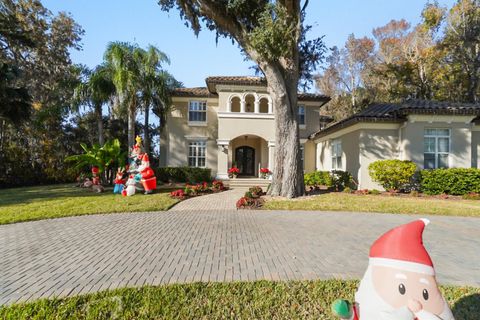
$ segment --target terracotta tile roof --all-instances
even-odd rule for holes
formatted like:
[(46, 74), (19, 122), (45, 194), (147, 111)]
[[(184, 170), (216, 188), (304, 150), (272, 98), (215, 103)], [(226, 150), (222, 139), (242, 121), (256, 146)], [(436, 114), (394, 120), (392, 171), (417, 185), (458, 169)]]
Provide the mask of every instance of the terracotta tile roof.
[(203, 97), (207, 98), (212, 97), (217, 97), (217, 94), (210, 93), (208, 89), (205, 87), (195, 87), (193, 88), (178, 88), (173, 91), (172, 96), (177, 97)]
[(260, 86), (266, 86), (267, 84), (265, 77), (247, 76), (212, 76), (206, 78), (206, 83), (208, 88), (212, 93), (216, 93), (216, 85), (220, 84), (229, 85), (237, 85)]
[(480, 104), (449, 102), (443, 102), (427, 100), (413, 99), (409, 99), (402, 103), (380, 103), (371, 105), (364, 110), (352, 116), (329, 125), (325, 128), (311, 135), (309, 139), (312, 139), (324, 136), (359, 122), (403, 122), (409, 114), (451, 115), (475, 115), (480, 116)]
[[(183, 88), (175, 89), (172, 95), (176, 97), (216, 97), (217, 95), (216, 85), (220, 84), (229, 85), (263, 86), (266, 87), (267, 83), (264, 77), (246, 76), (211, 76), (206, 79), (207, 87), (187, 88)], [(325, 95), (321, 95), (309, 93), (299, 93), (297, 98), (301, 101), (314, 101), (327, 102), (331, 99)]]

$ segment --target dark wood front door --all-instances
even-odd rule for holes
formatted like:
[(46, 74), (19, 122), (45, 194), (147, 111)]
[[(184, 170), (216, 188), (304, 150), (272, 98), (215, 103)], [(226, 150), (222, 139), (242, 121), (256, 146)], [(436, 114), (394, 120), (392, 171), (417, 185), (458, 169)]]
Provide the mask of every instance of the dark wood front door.
[(242, 146), (235, 149), (235, 162), (240, 171), (239, 176), (255, 176), (255, 151), (253, 148), (246, 146)]

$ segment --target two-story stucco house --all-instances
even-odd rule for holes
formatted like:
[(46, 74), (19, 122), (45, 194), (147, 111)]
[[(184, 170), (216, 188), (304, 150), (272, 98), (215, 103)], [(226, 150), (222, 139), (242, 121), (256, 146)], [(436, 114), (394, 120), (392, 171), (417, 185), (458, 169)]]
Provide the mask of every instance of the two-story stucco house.
[(479, 168), (480, 136), (480, 104), (474, 104), (427, 101), (423, 100), (408, 100), (403, 103), (395, 104), (374, 104), (361, 112), (338, 122), (332, 123), (309, 138), (317, 143), (316, 166), (317, 170), (345, 170), (351, 173), (358, 182), (359, 189), (382, 189), (379, 185), (372, 181), (369, 175), (368, 168), (369, 164), (377, 160), (386, 159), (397, 159), (414, 161), (419, 169), (450, 168), (448, 167)]
[[(275, 147), (275, 108), (268, 93), (265, 79), (258, 77), (210, 77), (206, 79), (206, 87), (177, 89), (172, 96), (172, 110), (167, 119), (166, 126), (161, 137), (160, 162), (162, 166), (178, 166), (209, 167), (216, 179), (228, 179), (228, 169), (235, 165), (240, 169), (240, 177), (259, 177), (259, 168), (268, 168), (273, 171)], [(316, 147), (314, 141), (307, 138), (320, 129), (320, 108), (331, 99), (322, 95), (300, 93), (298, 97), (298, 113), (300, 134), (305, 171), (315, 171), (315, 161)]]

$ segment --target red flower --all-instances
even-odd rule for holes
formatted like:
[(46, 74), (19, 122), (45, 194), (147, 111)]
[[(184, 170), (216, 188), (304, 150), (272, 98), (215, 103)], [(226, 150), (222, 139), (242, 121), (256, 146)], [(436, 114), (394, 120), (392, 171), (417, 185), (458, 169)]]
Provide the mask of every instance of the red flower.
[(228, 172), (230, 174), (239, 174), (240, 171), (237, 167), (233, 167), (229, 169)]
[(267, 168), (261, 168), (260, 171), (261, 173), (265, 174), (269, 174), (272, 172)]

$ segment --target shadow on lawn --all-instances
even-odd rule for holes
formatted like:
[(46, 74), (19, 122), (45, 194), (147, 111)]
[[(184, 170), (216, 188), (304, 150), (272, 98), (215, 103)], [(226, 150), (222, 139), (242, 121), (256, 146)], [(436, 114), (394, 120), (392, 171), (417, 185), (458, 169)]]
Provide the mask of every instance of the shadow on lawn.
[(480, 319), (480, 294), (473, 294), (464, 297), (457, 301), (453, 307), (452, 311), (456, 320), (476, 320)]
[(88, 197), (98, 197), (100, 196), (111, 195), (112, 188), (106, 188), (105, 193), (95, 193), (88, 189), (76, 187), (74, 184), (62, 184), (60, 185), (53, 185), (29, 187), (5, 189), (4, 188), (0, 194), (0, 200), (1, 206), (15, 205), (18, 204), (26, 204), (41, 200), (57, 200), (63, 198)]

